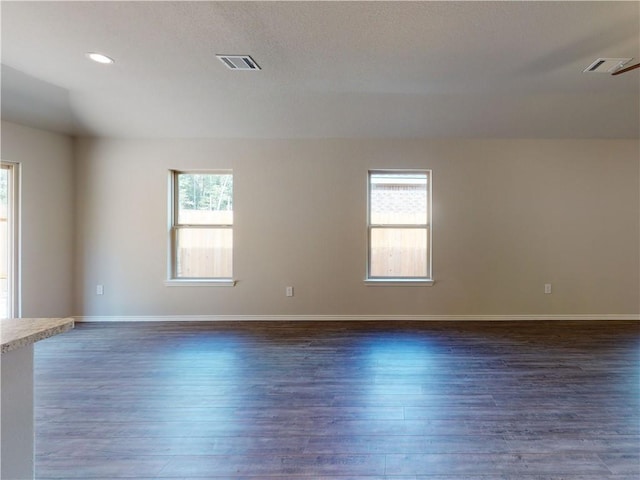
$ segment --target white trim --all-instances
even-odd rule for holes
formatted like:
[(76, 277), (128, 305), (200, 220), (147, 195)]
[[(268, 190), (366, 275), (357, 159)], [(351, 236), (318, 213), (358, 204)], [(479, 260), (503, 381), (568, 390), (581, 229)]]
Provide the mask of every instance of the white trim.
[(392, 286), (396, 287), (403, 286), (433, 286), (434, 282), (432, 279), (418, 279), (400, 278), (396, 279), (386, 278), (371, 278), (364, 280), (364, 284), (368, 286)]
[[(177, 170), (169, 169), (168, 196), (168, 252), (167, 275), (168, 279), (165, 282), (165, 286), (235, 286), (235, 281), (228, 278), (207, 278), (201, 279), (173, 277), (177, 275), (177, 247), (178, 231), (181, 229), (193, 228), (214, 229), (229, 229), (233, 233), (234, 228), (233, 224), (200, 224), (196, 225), (181, 223), (179, 221), (179, 186), (177, 177), (182, 174), (189, 175), (221, 175), (230, 176), (233, 182), (233, 169), (199, 170)], [(233, 270), (233, 258), (234, 252), (232, 243), (232, 257), (231, 261)], [(233, 201), (233, 185), (232, 187), (232, 203)]]
[[(403, 228), (422, 229), (426, 230), (427, 250), (427, 256), (426, 275), (420, 281), (425, 282), (420, 285), (418, 283), (414, 286), (431, 286), (433, 276), (432, 253), (433, 249), (432, 244), (433, 240), (432, 223), (433, 208), (432, 207), (433, 173), (431, 169), (369, 169), (367, 172), (367, 209), (366, 213), (367, 229), (367, 238), (365, 283), (372, 282), (368, 285), (374, 285), (374, 282), (386, 281), (390, 283), (383, 284), (377, 283), (378, 286), (389, 286), (416, 280), (393, 277), (373, 277), (370, 275), (371, 267), (371, 233), (373, 228)], [(427, 192), (427, 199), (426, 224), (405, 225), (387, 224), (372, 224), (371, 219), (372, 175), (377, 174), (411, 174), (424, 175)]]
[(21, 260), (22, 234), (22, 191), (21, 164), (16, 162), (0, 160), (0, 164), (7, 169), (9, 183), (8, 181), (7, 229), (8, 234), (7, 283), (7, 305), (9, 317), (20, 318), (22, 310), (22, 264)]
[(80, 322), (195, 322), (244, 321), (261, 321), (265, 322), (274, 321), (396, 321), (535, 321), (556, 321), (577, 320), (582, 321), (615, 320), (640, 321), (640, 314), (543, 314), (537, 315), (533, 314), (499, 315), (394, 315), (387, 315), (162, 315), (154, 316), (150, 315), (140, 316), (74, 316), (75, 321)]
[(222, 280), (208, 279), (204, 280), (190, 279), (173, 279), (169, 280), (165, 280), (165, 286), (170, 287), (176, 287), (174, 286), (183, 287), (202, 286), (213, 287), (234, 287), (237, 281), (233, 280), (228, 280), (226, 279)]

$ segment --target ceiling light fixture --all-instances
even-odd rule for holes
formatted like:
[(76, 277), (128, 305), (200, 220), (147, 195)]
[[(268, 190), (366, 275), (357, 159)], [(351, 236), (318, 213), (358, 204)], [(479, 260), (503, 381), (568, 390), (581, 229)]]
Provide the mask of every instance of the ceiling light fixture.
[(103, 54), (94, 52), (88, 52), (90, 53), (86, 53), (86, 56), (93, 61), (98, 63), (105, 64), (113, 64), (114, 60), (111, 58)]

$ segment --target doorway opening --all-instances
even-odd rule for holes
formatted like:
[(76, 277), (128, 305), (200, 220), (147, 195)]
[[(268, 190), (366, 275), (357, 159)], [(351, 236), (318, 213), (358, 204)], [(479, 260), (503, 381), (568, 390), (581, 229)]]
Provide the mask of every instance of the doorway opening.
[(0, 318), (12, 318), (20, 316), (19, 299), (18, 262), (18, 189), (18, 164), (3, 162), (0, 165)]

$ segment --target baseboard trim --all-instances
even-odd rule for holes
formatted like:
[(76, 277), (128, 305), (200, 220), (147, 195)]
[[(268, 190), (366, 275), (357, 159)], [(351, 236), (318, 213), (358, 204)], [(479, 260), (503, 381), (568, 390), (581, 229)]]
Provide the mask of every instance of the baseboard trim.
[(148, 316), (74, 316), (75, 322), (201, 322), (258, 321), (262, 322), (293, 321), (387, 321), (391, 320), (404, 321), (542, 321), (565, 321), (569, 320), (592, 321), (612, 320), (635, 321), (640, 321), (640, 314), (543, 314), (539, 315), (529, 314), (525, 315), (170, 315)]

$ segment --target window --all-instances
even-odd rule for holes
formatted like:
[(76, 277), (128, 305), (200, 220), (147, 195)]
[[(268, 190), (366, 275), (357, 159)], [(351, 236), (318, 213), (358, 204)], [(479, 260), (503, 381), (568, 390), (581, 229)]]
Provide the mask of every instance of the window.
[(186, 172), (172, 171), (171, 176), (171, 227), (170, 231), (171, 257), (170, 279), (182, 282), (190, 280), (196, 282), (208, 281), (221, 284), (233, 284), (233, 174), (229, 171), (207, 172)]
[(18, 184), (18, 164), (3, 162), (0, 166), (0, 318), (10, 318), (19, 316), (18, 271), (18, 257), (17, 253), (18, 245)]
[(431, 204), (430, 171), (375, 170), (369, 172), (368, 187), (368, 265), (367, 280), (373, 283), (380, 282), (418, 282), (431, 284)]

